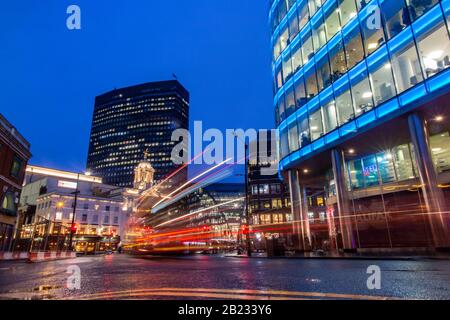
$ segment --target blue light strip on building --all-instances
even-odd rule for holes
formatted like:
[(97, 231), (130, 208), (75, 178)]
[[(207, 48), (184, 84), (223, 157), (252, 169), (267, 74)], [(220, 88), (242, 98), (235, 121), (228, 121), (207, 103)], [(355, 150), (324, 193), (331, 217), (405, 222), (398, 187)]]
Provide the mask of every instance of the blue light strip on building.
[[(402, 107), (409, 105), (429, 93), (434, 92), (450, 83), (450, 70), (447, 69), (438, 74), (417, 84), (405, 92), (378, 106), (369, 112), (362, 115), (348, 123), (325, 135), (312, 143), (312, 150), (310, 145), (304, 147), (285, 157), (280, 163), (280, 169), (285, 167), (305, 156), (314, 150), (314, 152), (326, 145), (331, 143), (372, 123), (377, 120), (386, 116)], [(301, 116), (305, 114), (306, 110), (314, 110), (323, 101), (329, 98), (330, 92), (335, 93), (343, 87), (348, 85), (348, 81), (362, 72), (368, 72), (372, 66), (376, 66), (385, 56), (393, 53), (397, 50), (402, 49), (402, 45), (412, 41), (416, 46), (414, 39), (421, 35), (425, 30), (428, 30), (438, 23), (442, 19), (441, 6), (437, 4), (435, 7), (417, 20), (411, 25), (407, 27), (399, 34), (382, 46), (334, 83), (322, 91), (319, 95), (297, 110), (279, 125), (280, 132), (287, 129), (286, 123), (290, 123)], [(311, 61), (297, 72), (293, 76), (294, 81), (298, 79), (311, 68), (315, 62)], [(450, 13), (450, 0), (444, 0), (441, 5), (445, 13)], [(277, 99), (285, 92), (282, 87), (275, 97)], [(332, 47), (332, 43), (333, 37), (324, 48)], [(320, 55), (324, 54), (321, 48)], [(345, 32), (344, 27), (342, 32)]]

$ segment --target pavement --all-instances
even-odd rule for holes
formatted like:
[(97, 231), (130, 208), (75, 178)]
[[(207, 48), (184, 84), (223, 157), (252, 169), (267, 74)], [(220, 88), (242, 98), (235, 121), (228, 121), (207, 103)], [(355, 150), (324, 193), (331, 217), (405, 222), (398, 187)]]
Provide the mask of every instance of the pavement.
[[(38, 263), (30, 263), (7, 261), (0, 262), (0, 299), (178, 299), (353, 299), (376, 300), (395, 299), (450, 299), (450, 260), (391, 260), (293, 259), (239, 259), (216, 255), (196, 255), (177, 257), (134, 257), (123, 254), (114, 255), (77, 257), (73, 259)], [(381, 288), (370, 290), (366, 284), (370, 275), (367, 267), (377, 265), (381, 271)]]

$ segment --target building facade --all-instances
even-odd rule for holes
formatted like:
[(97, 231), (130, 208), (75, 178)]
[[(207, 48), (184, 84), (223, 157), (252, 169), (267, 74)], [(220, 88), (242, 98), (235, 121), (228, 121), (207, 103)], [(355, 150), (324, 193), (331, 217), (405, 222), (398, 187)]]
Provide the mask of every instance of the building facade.
[(308, 218), (308, 197), (315, 193), (323, 199), (326, 208), (327, 242), (331, 250), (357, 251), (413, 247), (443, 249), (450, 247), (450, 223), (449, 219), (450, 197), (450, 87), (450, 42), (449, 38), (450, 0), (272, 0), (269, 17), (272, 28), (274, 103), (277, 124), (280, 134), (280, 175), (290, 184), (293, 220), (302, 223), (297, 235), (301, 240), (299, 249), (313, 248), (314, 227), (317, 221)]
[(20, 201), (19, 216), (16, 232), (14, 246), (14, 251), (63, 251), (69, 249), (70, 233), (73, 219), (76, 229), (73, 238), (72, 246), (76, 252), (94, 253), (103, 252), (108, 249), (115, 250), (126, 231), (128, 219), (133, 209), (133, 200), (137, 195), (137, 190), (117, 187), (103, 184), (101, 178), (59, 170), (34, 166), (28, 166)]
[[(147, 246), (148, 252), (160, 252), (158, 253), (229, 250), (234, 249), (243, 241), (242, 223), (245, 212), (245, 203), (244, 199), (245, 189), (243, 184), (235, 183), (211, 183), (211, 184), (194, 188), (175, 201), (161, 205), (156, 209), (148, 210), (145, 203), (135, 209), (148, 212), (139, 226), (150, 229), (150, 235), (146, 237), (140, 236), (142, 240), (136, 242), (134, 238), (130, 242), (130, 246)], [(141, 249), (135, 249), (135, 251), (145, 251)]]
[(149, 161), (155, 170), (154, 177), (156, 182), (162, 180), (170, 173), (178, 168), (171, 160), (171, 152), (177, 142), (171, 141), (172, 131), (182, 128), (188, 129), (189, 93), (177, 80), (169, 81), (153, 82), (115, 90), (96, 97), (93, 116), (87, 163), (87, 171), (94, 175), (102, 178), (105, 183), (122, 187), (132, 187), (135, 167), (145, 158)]
[(21, 134), (0, 114), (0, 251), (5, 251), (10, 249), (11, 241), (13, 237), (13, 232), (16, 220), (20, 194), (22, 187), (22, 183), (25, 173), (25, 169), (28, 161), (31, 156), (29, 142), (23, 138)]
[[(256, 250), (265, 250), (267, 246), (266, 241), (276, 238), (285, 248), (294, 247), (291, 236), (292, 230), (292, 217), (290, 205), (289, 186), (281, 180), (278, 175), (278, 171), (271, 172), (267, 172), (262, 169), (270, 167), (269, 159), (270, 155), (259, 157), (260, 153), (265, 153), (261, 149), (268, 150), (272, 150), (272, 144), (276, 144), (276, 140), (272, 140), (270, 136), (264, 138), (258, 135), (258, 139), (249, 143), (254, 144), (255, 156), (251, 156), (248, 165), (248, 195), (250, 218), (250, 222), (253, 232), (251, 233), (253, 245)], [(266, 144), (266, 148), (261, 148), (262, 143)]]

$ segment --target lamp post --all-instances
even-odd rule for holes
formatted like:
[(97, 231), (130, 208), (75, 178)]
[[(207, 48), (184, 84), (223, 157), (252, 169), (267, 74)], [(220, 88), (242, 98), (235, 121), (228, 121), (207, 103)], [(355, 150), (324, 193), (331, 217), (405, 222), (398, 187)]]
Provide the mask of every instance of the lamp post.
[(245, 235), (246, 246), (247, 256), (250, 257), (252, 252), (251, 249), (251, 245), (249, 229), (250, 219), (249, 210), (248, 189), (248, 160), (249, 162), (248, 155), (248, 144), (245, 140), (240, 137), (234, 132), (234, 136), (240, 139), (244, 144), (245, 148), (245, 152), (244, 156), (245, 160), (245, 172), (244, 176), (245, 184), (245, 226), (247, 226), (243, 229), (246, 230)]
[(75, 195), (73, 209), (71, 226), (70, 230), (69, 241), (69, 251), (72, 251), (72, 244), (74, 231), (77, 230), (74, 228), (76, 209), (77, 201), (77, 197), (79, 192), (78, 188), (79, 178), (79, 172), (77, 175), (76, 189), (74, 193)]

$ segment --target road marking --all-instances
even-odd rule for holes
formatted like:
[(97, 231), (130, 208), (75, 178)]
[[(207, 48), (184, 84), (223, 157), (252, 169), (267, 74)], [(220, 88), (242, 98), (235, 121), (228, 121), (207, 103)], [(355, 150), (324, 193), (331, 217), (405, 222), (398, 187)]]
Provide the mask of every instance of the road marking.
[[(255, 299), (255, 297), (266, 299), (291, 299), (320, 298), (343, 299), (377, 300), (399, 299), (395, 297), (390, 297), (365, 295), (330, 293), (312, 292), (303, 292), (272, 290), (256, 290), (234, 289), (222, 289), (200, 288), (150, 288), (146, 289), (141, 289), (121, 291), (99, 293), (70, 297), (68, 299), (97, 299), (128, 296), (129, 297), (139, 295), (144, 296), (145, 294), (152, 295), (158, 295), (155, 293), (166, 293), (161, 295), (168, 296), (176, 296), (182, 294), (182, 296), (197, 296), (198, 293), (202, 296), (220, 294), (226, 296), (231, 295), (235, 298), (242, 299)], [(222, 298), (228, 299), (227, 296)]]
[[(282, 297), (255, 295), (226, 294), (219, 293), (185, 292), (158, 291), (150, 291), (148, 292), (133, 293), (131, 292), (125, 292), (121, 294), (99, 296), (95, 298), (80, 299), (83, 300), (91, 300), (112, 299), (140, 297), (156, 296), (179, 297), (187, 297), (194, 298), (192, 297), (209, 298), (221, 299), (238, 300), (286, 300), (286, 298)], [(288, 300), (307, 300), (303, 298), (296, 298), (292, 297)]]

